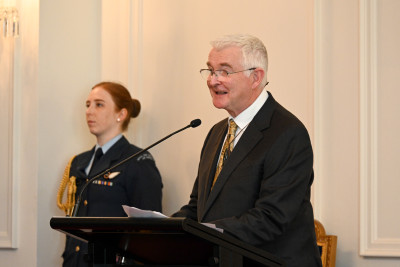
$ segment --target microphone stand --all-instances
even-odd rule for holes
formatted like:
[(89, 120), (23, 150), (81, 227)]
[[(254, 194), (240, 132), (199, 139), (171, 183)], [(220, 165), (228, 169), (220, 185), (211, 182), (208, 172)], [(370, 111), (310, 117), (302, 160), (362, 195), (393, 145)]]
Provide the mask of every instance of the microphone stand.
[(174, 135), (186, 129), (191, 127), (194, 128), (200, 125), (201, 124), (201, 120), (199, 119), (195, 119), (190, 122), (190, 124), (168, 135), (160, 140), (149, 146), (130, 156), (118, 163), (114, 165), (100, 173), (89, 179), (89, 180), (83, 187), (80, 192), (77, 200), (75, 204), (73, 209), (72, 216), (70, 217), (75, 217), (78, 213), (81, 201), (82, 195), (85, 190), (90, 183), (107, 173), (108, 173), (113, 169), (123, 164), (131, 159), (140, 155), (156, 145), (160, 143)]

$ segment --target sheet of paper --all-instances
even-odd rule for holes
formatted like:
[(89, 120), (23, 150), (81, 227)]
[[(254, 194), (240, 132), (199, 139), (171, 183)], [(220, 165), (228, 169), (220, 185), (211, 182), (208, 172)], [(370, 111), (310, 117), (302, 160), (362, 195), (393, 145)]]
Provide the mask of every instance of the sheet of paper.
[(144, 210), (133, 207), (130, 207), (126, 205), (122, 205), (123, 208), (128, 217), (145, 218), (168, 218), (168, 216), (156, 211)]
[[(126, 205), (122, 205), (123, 208), (128, 217), (143, 218), (167, 218), (169, 217), (157, 211), (143, 210), (135, 207), (131, 207)], [(204, 225), (208, 227), (223, 233), (223, 229), (219, 228), (216, 227), (215, 224), (207, 223), (201, 223)]]
[(216, 227), (215, 224), (207, 223), (201, 223), (204, 225), (208, 227), (218, 231), (222, 233), (223, 233), (223, 229)]

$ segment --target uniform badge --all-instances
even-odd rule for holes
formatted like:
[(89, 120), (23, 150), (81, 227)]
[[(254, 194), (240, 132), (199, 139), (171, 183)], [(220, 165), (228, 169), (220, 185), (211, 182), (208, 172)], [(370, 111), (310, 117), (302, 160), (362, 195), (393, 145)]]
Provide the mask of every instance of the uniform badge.
[(116, 177), (116, 176), (120, 174), (120, 172), (113, 172), (111, 173), (109, 172), (105, 174), (104, 177), (106, 179), (112, 179)]
[(94, 184), (108, 186), (113, 186), (113, 182), (106, 181), (96, 180), (92, 182)]

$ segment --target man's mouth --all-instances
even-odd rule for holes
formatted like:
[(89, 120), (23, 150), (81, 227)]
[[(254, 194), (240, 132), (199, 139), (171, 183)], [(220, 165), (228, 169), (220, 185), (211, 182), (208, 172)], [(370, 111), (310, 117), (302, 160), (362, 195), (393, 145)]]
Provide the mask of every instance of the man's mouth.
[(218, 95), (224, 95), (228, 93), (229, 92), (220, 91), (216, 91), (215, 94)]

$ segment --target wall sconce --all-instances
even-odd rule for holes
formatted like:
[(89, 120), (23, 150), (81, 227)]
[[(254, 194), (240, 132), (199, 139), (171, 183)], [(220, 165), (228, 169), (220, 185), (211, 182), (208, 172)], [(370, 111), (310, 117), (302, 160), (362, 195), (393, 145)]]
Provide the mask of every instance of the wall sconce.
[(18, 37), (19, 35), (19, 18), (18, 11), (16, 7), (16, 1), (14, 0), (0, 0), (0, 23), (1, 25), (0, 32), (1, 35), (1, 31), (4, 37)]

